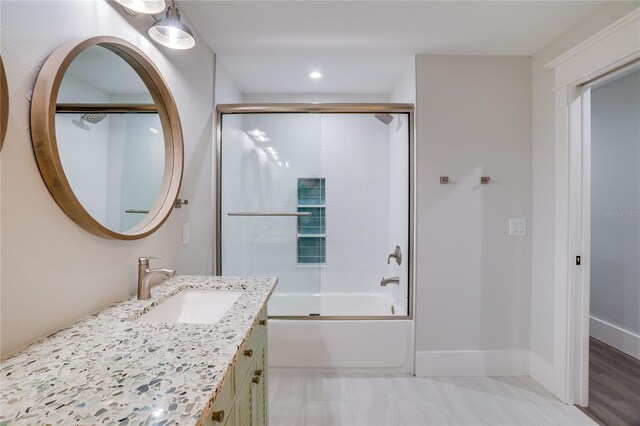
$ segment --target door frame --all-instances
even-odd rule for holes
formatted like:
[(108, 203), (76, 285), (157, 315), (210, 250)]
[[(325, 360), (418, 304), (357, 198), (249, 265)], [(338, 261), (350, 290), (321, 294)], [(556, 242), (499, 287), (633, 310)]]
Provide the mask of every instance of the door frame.
[[(590, 83), (640, 58), (640, 7), (620, 19), (551, 62), (546, 67), (553, 70), (555, 75), (555, 157), (556, 161), (555, 180), (555, 232), (554, 325), (553, 393), (566, 404), (588, 405), (589, 349), (589, 313), (591, 222), (591, 206)], [(581, 256), (581, 265), (576, 264), (576, 256)]]
[(222, 270), (222, 137), (223, 115), (228, 114), (273, 113), (321, 113), (344, 114), (370, 114), (374, 113), (407, 114), (409, 122), (408, 137), (409, 156), (408, 161), (408, 189), (409, 193), (408, 218), (408, 251), (406, 255), (408, 272), (408, 310), (407, 315), (389, 316), (374, 316), (358, 317), (346, 316), (280, 317), (285, 319), (308, 320), (412, 320), (414, 316), (415, 296), (415, 243), (416, 237), (415, 228), (416, 224), (415, 205), (415, 138), (414, 105), (407, 103), (243, 103), (241, 104), (217, 104), (216, 109), (216, 134), (214, 168), (215, 166), (215, 218), (214, 275), (221, 275)]

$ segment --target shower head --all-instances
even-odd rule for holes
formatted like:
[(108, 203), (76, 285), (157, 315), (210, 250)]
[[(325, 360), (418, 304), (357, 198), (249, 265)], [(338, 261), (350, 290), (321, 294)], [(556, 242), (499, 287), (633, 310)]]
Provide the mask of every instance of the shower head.
[(386, 125), (389, 125), (392, 121), (393, 120), (393, 116), (391, 114), (383, 113), (379, 113), (375, 114), (375, 118), (376, 118), (380, 121)]
[(96, 124), (100, 122), (105, 118), (107, 117), (107, 114), (101, 113), (86, 113), (80, 116), (80, 118), (84, 121), (88, 122), (92, 124)]

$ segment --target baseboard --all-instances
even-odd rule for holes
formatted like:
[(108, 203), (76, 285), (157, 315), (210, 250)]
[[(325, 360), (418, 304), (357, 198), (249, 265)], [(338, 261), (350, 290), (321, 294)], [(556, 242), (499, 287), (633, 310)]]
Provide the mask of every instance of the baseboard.
[(529, 374), (529, 350), (489, 350), (485, 351), (477, 350), (475, 351), (421, 351), (416, 353), (415, 366), (415, 375), (421, 377), (462, 376), (516, 376)]
[(593, 316), (590, 316), (590, 336), (607, 344), (635, 358), (640, 359), (640, 336), (630, 331), (619, 327)]
[(555, 383), (553, 369), (553, 363), (544, 359), (534, 352), (530, 350), (529, 355), (529, 375), (537, 382), (549, 391), (553, 393)]

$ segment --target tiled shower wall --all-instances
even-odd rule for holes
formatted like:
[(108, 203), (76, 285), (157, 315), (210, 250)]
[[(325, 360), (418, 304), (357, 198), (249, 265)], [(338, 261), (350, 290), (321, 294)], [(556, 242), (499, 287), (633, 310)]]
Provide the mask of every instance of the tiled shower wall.
[[(224, 274), (272, 274), (279, 277), (278, 292), (386, 292), (379, 284), (382, 277), (390, 274), (386, 260), (396, 243), (390, 246), (390, 208), (399, 208), (399, 216), (406, 215), (407, 207), (390, 202), (389, 127), (367, 114), (278, 114), (242, 116), (244, 130), (259, 129), (265, 132), (269, 142), (253, 141), (245, 134), (234, 133), (233, 137), (242, 142), (223, 146), (223, 186), (232, 190), (222, 190), (227, 203), (238, 211), (278, 211), (295, 212), (313, 208), (301, 205), (319, 200), (299, 196), (299, 179), (323, 179), (324, 218), (317, 211), (315, 225), (324, 227), (325, 258), (312, 265), (301, 265), (299, 255), (312, 253), (319, 257), (320, 250), (307, 248), (311, 242), (307, 237), (297, 237), (307, 231), (316, 233), (319, 228), (301, 226), (304, 222), (293, 217), (245, 218), (223, 217), (223, 239), (228, 238), (228, 248), (234, 244), (233, 253), (223, 253)], [(269, 146), (278, 152), (276, 159), (265, 151)], [(406, 185), (395, 190), (406, 192)]]

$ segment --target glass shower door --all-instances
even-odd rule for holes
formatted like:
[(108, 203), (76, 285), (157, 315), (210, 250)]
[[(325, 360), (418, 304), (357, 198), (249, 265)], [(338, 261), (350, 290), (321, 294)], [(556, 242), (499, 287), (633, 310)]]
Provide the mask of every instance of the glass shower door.
[(326, 261), (325, 248), (326, 226), (324, 218), (325, 183), (321, 173), (320, 114), (224, 114), (222, 118), (221, 159), (222, 218), (221, 239), (222, 276), (278, 276), (279, 282), (268, 310), (271, 316), (314, 316), (320, 314), (320, 288), (321, 270)]

